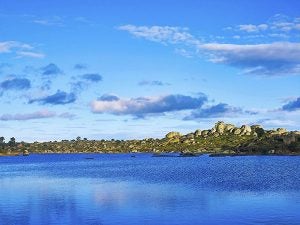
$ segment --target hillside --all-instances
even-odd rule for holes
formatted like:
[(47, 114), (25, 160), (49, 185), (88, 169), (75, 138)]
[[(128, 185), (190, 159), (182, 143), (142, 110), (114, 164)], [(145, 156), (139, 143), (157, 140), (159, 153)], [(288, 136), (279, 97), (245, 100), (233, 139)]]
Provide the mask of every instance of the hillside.
[(130, 153), (146, 152), (157, 153), (173, 153), (175, 152), (200, 154), (205, 153), (242, 155), (257, 154), (287, 154), (291, 155), (300, 154), (300, 131), (288, 131), (284, 128), (280, 128), (272, 130), (265, 130), (261, 125), (254, 125), (250, 126), (246, 125), (239, 127), (219, 121), (211, 129), (205, 130), (199, 130), (183, 135), (178, 132), (169, 132), (163, 139), (157, 139), (149, 138), (141, 140), (92, 140), (82, 139), (78, 136), (76, 140), (67, 140), (59, 141), (26, 143), (24, 142), (11, 142), (7, 143), (1, 142), (0, 151), (0, 155), (15, 154), (26, 152), (33, 153)]

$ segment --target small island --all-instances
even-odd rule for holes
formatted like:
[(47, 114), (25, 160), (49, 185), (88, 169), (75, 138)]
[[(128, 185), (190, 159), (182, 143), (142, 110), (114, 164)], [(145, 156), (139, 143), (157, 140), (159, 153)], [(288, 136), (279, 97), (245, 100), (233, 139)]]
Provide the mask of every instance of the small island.
[(210, 154), (210, 156), (230, 156), (253, 155), (300, 155), (300, 131), (288, 131), (284, 128), (280, 128), (271, 130), (266, 130), (260, 125), (243, 125), (240, 127), (230, 124), (225, 123), (219, 120), (212, 129), (202, 130), (199, 129), (193, 132), (184, 135), (178, 132), (173, 131), (166, 134), (165, 137), (160, 139), (148, 138), (140, 140), (89, 140), (85, 138), (78, 137), (73, 140), (67, 140), (57, 141), (28, 143), (24, 142), (17, 142), (13, 136), (6, 144), (4, 138), (0, 136), (0, 156), (11, 156), (22, 155), (26, 156), (32, 153), (44, 154), (47, 153), (152, 153), (156, 155), (170, 153), (180, 153), (181, 156), (197, 156), (203, 154)]

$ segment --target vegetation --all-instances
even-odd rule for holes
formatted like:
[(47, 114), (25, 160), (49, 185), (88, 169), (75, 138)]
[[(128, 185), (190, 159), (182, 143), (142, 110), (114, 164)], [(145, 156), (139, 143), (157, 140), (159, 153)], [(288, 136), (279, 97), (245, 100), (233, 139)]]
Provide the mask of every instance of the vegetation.
[(14, 136), (6, 144), (4, 138), (0, 136), (0, 155), (9, 155), (33, 153), (128, 153), (149, 152), (157, 154), (164, 153), (173, 153), (175, 152), (201, 154), (202, 153), (212, 153), (218, 155), (238, 155), (261, 154), (300, 154), (300, 131), (288, 131), (282, 127), (275, 130), (265, 130), (259, 125), (248, 126), (246, 125), (239, 127), (219, 121), (214, 127), (208, 130), (196, 130), (195, 132), (183, 135), (178, 132), (169, 132), (163, 139), (157, 139), (149, 138), (141, 140), (94, 140), (88, 140), (79, 136), (75, 139), (71, 140), (63, 140), (59, 142), (55, 141), (27, 143), (23, 142), (16, 142)]

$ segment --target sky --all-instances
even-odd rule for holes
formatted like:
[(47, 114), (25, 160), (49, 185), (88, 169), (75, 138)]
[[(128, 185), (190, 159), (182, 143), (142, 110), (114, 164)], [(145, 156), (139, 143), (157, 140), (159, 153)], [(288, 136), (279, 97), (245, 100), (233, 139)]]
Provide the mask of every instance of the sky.
[(100, 0), (70, 1), (48, 0), (0, 0), (0, 135), (8, 139), (13, 136), (18, 141), (41, 141), (73, 139), (78, 136), (90, 139), (128, 139), (152, 137), (162, 138), (169, 131), (188, 133), (198, 129), (208, 129), (221, 120), (239, 126), (243, 124), (260, 124), (267, 129), (282, 127), (292, 130), (300, 130), (300, 2), (296, 0), (226, 0), (180, 0), (176, 1)]

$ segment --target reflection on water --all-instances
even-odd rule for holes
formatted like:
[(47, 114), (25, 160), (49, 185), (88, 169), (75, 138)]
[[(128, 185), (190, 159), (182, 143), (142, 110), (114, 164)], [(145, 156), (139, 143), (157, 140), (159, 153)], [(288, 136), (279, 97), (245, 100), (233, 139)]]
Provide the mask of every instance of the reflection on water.
[(148, 155), (142, 155), (132, 158), (128, 155), (95, 155), (95, 160), (85, 160), (83, 155), (34, 155), (27, 157), (20, 157), (0, 158), (0, 224), (6, 225), (47, 224), (172, 224), (299, 224), (300, 198), (300, 157), (260, 157), (220, 158), (216, 159), (207, 157), (189, 158), (152, 158)]

